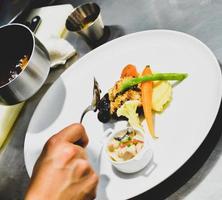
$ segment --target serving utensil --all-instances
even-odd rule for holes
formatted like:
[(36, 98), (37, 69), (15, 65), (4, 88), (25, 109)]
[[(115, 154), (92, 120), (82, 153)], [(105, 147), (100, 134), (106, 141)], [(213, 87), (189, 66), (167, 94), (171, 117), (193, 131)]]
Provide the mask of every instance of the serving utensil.
[(80, 119), (80, 123), (82, 123), (84, 117), (87, 112), (92, 111), (96, 112), (98, 107), (98, 104), (100, 100), (100, 95), (101, 91), (99, 87), (99, 85), (96, 79), (95, 80), (95, 76), (94, 78), (93, 94), (93, 98), (91, 103), (92, 104), (88, 106), (83, 112)]

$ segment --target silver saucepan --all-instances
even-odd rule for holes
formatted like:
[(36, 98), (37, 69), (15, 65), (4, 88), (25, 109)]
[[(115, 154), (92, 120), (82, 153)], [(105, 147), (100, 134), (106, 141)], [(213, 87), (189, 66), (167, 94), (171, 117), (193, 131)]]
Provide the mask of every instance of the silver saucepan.
[(13, 105), (24, 101), (28, 99), (36, 93), (41, 87), (45, 81), (48, 75), (50, 67), (50, 62), (49, 57), (47, 51), (41, 43), (37, 39), (34, 35), (29, 28), (21, 24), (9, 24), (4, 26), (0, 27), (0, 89), (0, 104), (9, 105)]

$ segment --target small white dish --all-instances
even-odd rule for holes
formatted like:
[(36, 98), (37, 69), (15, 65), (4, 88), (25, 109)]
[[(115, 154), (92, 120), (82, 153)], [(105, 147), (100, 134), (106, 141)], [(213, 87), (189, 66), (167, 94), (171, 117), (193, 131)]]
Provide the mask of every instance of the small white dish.
[(128, 128), (125, 128), (114, 130), (110, 128), (105, 131), (105, 135), (109, 135), (105, 143), (104, 148), (105, 153), (107, 158), (116, 169), (122, 172), (127, 173), (134, 173), (139, 171), (143, 169), (151, 160), (153, 156), (153, 152), (150, 147), (148, 142), (148, 138), (146, 133), (140, 129), (132, 129), (134, 130), (140, 135), (142, 135), (143, 139), (143, 146), (141, 150), (133, 157), (127, 160), (123, 161), (116, 161), (112, 159), (110, 153), (108, 149), (108, 146), (110, 142), (114, 137), (123, 132), (126, 132)]

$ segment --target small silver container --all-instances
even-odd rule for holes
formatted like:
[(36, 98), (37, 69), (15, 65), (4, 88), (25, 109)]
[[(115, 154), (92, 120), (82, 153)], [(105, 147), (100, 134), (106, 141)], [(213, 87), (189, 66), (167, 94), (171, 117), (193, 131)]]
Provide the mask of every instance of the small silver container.
[(68, 17), (66, 21), (66, 28), (70, 31), (74, 32), (79, 35), (83, 37), (88, 43), (92, 44), (97, 42), (101, 39), (104, 34), (104, 25), (101, 18), (100, 11), (100, 7), (95, 3), (90, 2), (92, 3), (89, 3), (83, 4), (75, 8), (71, 14)]
[[(9, 105), (13, 105), (24, 101), (28, 99), (36, 93), (41, 87), (45, 81), (48, 75), (50, 67), (50, 63), (49, 58), (47, 51), (41, 43), (37, 39), (34, 35), (29, 28), (21, 24), (9, 24), (1, 27), (0, 28), (0, 82), (1, 80), (0, 89), (0, 104)], [(4, 79), (4, 75), (10, 66), (11, 65), (24, 56), (24, 55), (28, 55), (28, 61), (24, 67), (24, 68), (15, 78), (11, 78), (8, 82), (2, 83), (1, 79)]]

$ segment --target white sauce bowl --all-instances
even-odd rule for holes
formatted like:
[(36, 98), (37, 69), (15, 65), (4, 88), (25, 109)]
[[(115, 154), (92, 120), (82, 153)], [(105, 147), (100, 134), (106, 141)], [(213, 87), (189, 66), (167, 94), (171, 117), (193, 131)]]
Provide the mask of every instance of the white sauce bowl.
[(107, 149), (108, 145), (112, 138), (119, 134), (120, 132), (127, 131), (127, 128), (123, 128), (125, 129), (120, 129), (113, 131), (115, 130), (111, 129), (106, 130), (105, 134), (108, 135), (109, 135), (107, 140), (105, 144), (105, 152), (108, 159), (115, 168), (122, 172), (127, 173), (133, 173), (137, 172), (141, 170), (151, 161), (153, 154), (153, 152), (150, 147), (148, 143), (148, 139), (147, 134), (149, 133), (143, 133), (145, 132), (139, 129), (133, 129), (142, 135), (144, 139), (144, 144), (142, 149), (132, 158), (126, 161), (122, 161), (120, 162), (112, 160), (109, 153)]

